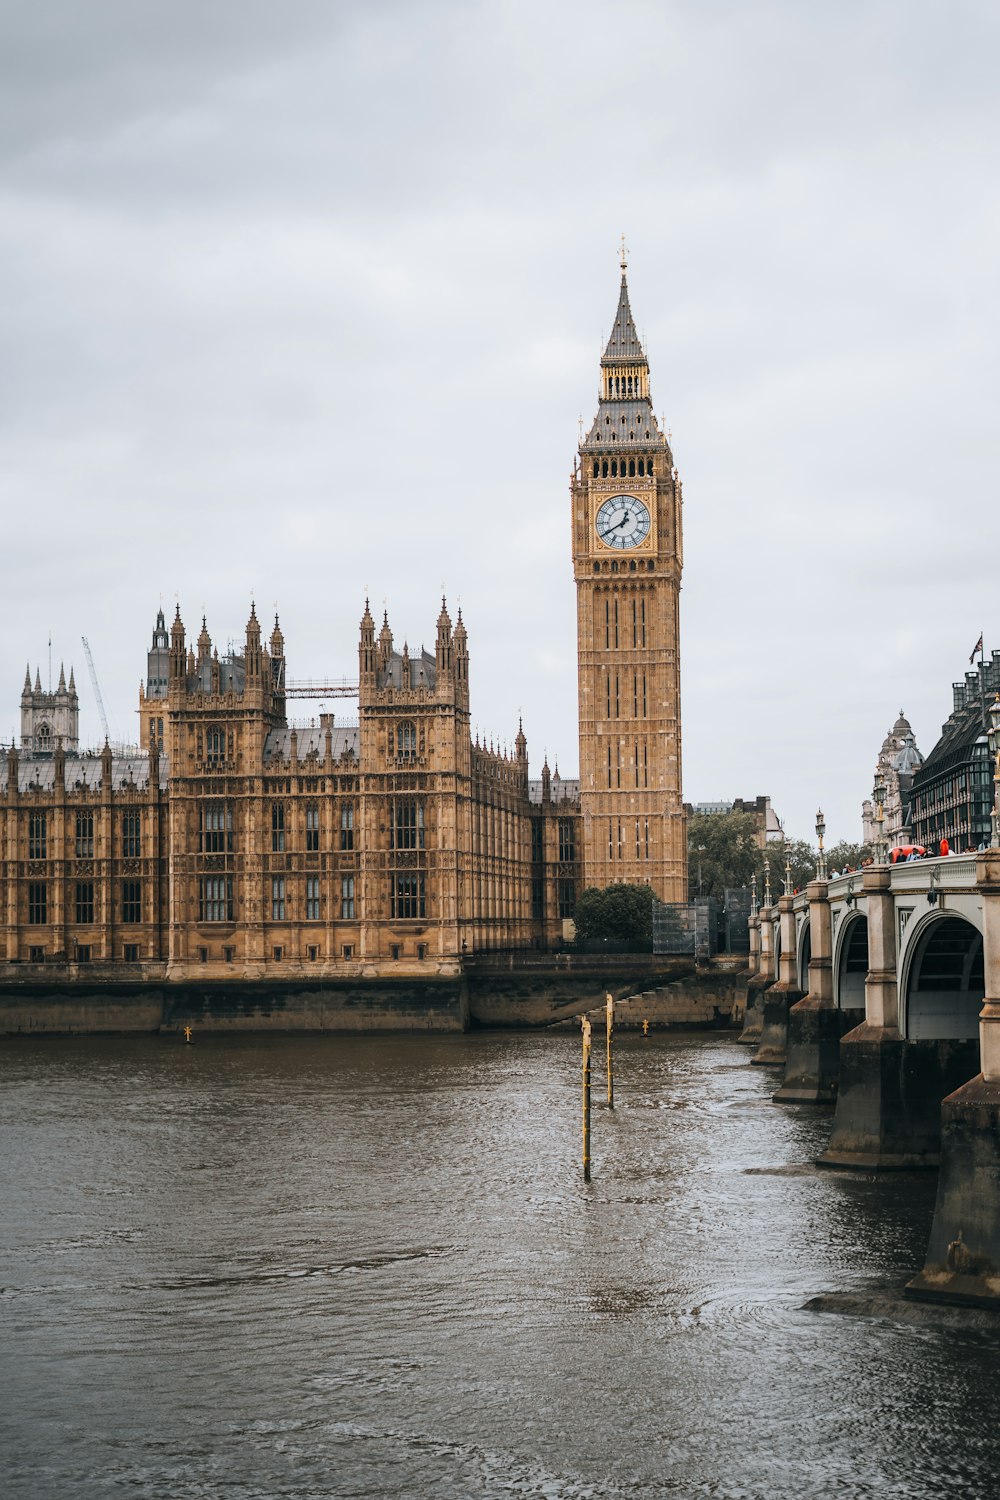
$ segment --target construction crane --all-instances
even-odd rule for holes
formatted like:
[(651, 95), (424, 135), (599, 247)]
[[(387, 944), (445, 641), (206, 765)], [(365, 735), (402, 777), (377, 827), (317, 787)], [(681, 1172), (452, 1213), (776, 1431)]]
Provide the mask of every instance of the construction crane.
[(106, 741), (110, 741), (109, 728), (100, 687), (92, 654), (86, 637), (81, 637), (84, 649), (101, 722)]

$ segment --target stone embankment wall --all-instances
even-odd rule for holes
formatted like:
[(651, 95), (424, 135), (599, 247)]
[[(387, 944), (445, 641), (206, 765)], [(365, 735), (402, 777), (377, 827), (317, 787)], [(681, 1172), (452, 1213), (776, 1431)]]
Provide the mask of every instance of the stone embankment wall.
[(368, 981), (318, 982), (310, 985), (184, 984), (122, 990), (116, 986), (76, 986), (72, 990), (40, 989), (0, 992), (0, 1034), (80, 1034), (179, 1031), (186, 1025), (203, 1032), (278, 1032), (463, 1031), (469, 1025), (464, 981), (455, 979), (447, 981)]
[(0, 1035), (117, 1034), (178, 1031), (188, 1024), (197, 1031), (287, 1032), (462, 1031), (471, 1027), (544, 1027), (604, 1005), (609, 990), (617, 1001), (638, 997), (621, 1009), (619, 1025), (627, 1027), (649, 1020), (651, 1028), (727, 1026), (746, 985), (745, 973), (716, 967), (694, 971), (689, 961), (659, 960), (649, 955), (515, 955), (505, 960), (469, 961), (464, 975), (292, 980), (284, 983), (210, 980), (165, 982), (161, 974), (123, 983), (120, 969), (62, 983), (56, 978), (0, 983)]
[(618, 955), (597, 959), (584, 955), (560, 955), (543, 963), (536, 959), (504, 966), (494, 961), (478, 961), (469, 968), (469, 1015), (473, 1025), (537, 1027), (572, 1021), (584, 1011), (603, 1007), (609, 991), (620, 1005), (618, 1024), (627, 1028), (648, 1019), (651, 1027), (699, 1028), (731, 1025), (734, 1005), (744, 997), (747, 976), (742, 960), (695, 969), (689, 960), (656, 959), (649, 955)]

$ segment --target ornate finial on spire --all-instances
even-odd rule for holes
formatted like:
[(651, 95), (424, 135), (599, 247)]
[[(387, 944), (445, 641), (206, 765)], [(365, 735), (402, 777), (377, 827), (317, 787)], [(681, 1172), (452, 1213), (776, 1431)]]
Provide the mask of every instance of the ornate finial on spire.
[(620, 264), (623, 275), (626, 273), (628, 261), (628, 253), (624, 233), (621, 234), (620, 241)]

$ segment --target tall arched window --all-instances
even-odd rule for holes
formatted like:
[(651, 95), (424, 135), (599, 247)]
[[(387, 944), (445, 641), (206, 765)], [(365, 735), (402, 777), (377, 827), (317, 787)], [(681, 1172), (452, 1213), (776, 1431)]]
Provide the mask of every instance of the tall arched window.
[(414, 724), (409, 721), (403, 721), (397, 727), (397, 755), (399, 759), (410, 761), (416, 759), (417, 744), (416, 729)]

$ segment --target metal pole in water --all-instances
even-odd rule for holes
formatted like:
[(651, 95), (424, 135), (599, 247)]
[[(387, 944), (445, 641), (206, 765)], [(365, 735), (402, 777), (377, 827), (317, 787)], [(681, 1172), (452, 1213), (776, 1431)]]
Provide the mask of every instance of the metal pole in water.
[(607, 1058), (607, 1100), (609, 1109), (614, 1109), (613, 1061), (614, 999), (609, 991), (606, 995)]
[(591, 1182), (591, 1161), (590, 1157), (591, 1127), (591, 1022), (585, 1015), (582, 1019), (583, 1088), (583, 1177), (585, 1182)]

